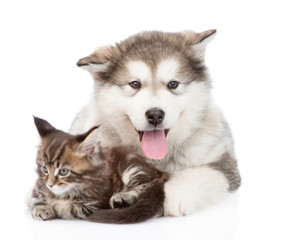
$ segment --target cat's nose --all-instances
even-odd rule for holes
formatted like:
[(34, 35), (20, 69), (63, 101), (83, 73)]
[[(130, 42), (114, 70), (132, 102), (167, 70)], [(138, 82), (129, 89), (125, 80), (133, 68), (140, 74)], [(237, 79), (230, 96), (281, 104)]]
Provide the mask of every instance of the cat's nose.
[(51, 188), (55, 185), (56, 179), (52, 177), (49, 177), (49, 178), (46, 182), (47, 187)]

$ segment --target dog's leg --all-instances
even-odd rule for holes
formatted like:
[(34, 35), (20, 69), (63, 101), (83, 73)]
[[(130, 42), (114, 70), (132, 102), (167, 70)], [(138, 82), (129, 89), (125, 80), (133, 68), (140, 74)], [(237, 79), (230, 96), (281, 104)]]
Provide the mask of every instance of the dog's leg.
[(169, 181), (165, 184), (165, 188), (166, 198), (164, 206), (164, 214), (167, 216), (177, 216), (188, 215), (196, 210), (208, 205), (212, 204), (216, 202), (224, 197), (229, 194), (229, 188), (230, 186), (227, 178), (222, 172), (215, 169), (209, 166), (201, 166), (203, 167), (192, 168), (183, 170), (175, 173)]

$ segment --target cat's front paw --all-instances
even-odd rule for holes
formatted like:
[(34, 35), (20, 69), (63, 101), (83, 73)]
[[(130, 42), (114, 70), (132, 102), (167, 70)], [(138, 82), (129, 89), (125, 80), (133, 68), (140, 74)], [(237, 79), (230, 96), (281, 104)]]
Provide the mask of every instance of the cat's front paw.
[(34, 219), (41, 220), (50, 220), (56, 218), (56, 215), (54, 209), (49, 206), (43, 205), (39, 205), (41, 206), (35, 206), (32, 211), (32, 215)]
[(130, 191), (128, 192), (121, 192), (116, 194), (111, 197), (110, 202), (110, 206), (113, 208), (123, 208), (128, 207), (135, 203), (137, 199), (138, 195), (135, 191)]

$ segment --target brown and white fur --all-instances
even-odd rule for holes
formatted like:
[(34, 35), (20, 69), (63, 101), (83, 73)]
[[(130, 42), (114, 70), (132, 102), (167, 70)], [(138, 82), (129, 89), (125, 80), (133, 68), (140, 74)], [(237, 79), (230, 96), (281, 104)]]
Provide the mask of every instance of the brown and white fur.
[(93, 128), (81, 135), (72, 135), (56, 129), (46, 121), (35, 117), (34, 120), (39, 133), (41, 137), (41, 144), (37, 156), (37, 171), (39, 176), (33, 191), (30, 206), (32, 215), (35, 219), (42, 220), (48, 220), (56, 218), (69, 219), (85, 219), (90, 221), (108, 223), (134, 223), (143, 221), (163, 214), (164, 194), (164, 183), (169, 177), (146, 162), (144, 158), (134, 153), (132, 149), (123, 147), (104, 149), (100, 147), (97, 136), (98, 128)]
[[(216, 31), (210, 30), (200, 33), (189, 31), (177, 33), (145, 32), (133, 36), (113, 46), (102, 47), (89, 56), (79, 60), (78, 66), (88, 71), (92, 74), (95, 83), (94, 96), (90, 103), (78, 114), (71, 128), (71, 133), (80, 133), (85, 131), (95, 124), (102, 124), (102, 143), (107, 146), (122, 144), (131, 146), (137, 150), (139, 154), (144, 155), (141, 145), (141, 134), (148, 131), (163, 130), (167, 133), (168, 151), (161, 160), (148, 160), (157, 168), (171, 174), (171, 178), (165, 185), (166, 200), (163, 214), (172, 216), (187, 215), (198, 209), (213, 203), (238, 189), (241, 181), (234, 152), (233, 139), (228, 126), (219, 109), (214, 102), (211, 95), (211, 83), (204, 59), (207, 44), (214, 38)], [(156, 110), (154, 117), (156, 121), (149, 119), (150, 110)], [(160, 113), (161, 120), (157, 119)]]

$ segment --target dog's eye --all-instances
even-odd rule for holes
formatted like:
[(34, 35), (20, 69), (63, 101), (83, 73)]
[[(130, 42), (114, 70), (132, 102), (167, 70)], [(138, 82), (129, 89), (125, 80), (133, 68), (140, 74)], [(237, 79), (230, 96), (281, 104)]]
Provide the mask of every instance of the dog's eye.
[(134, 89), (140, 89), (141, 87), (141, 83), (138, 81), (133, 81), (128, 84)]
[(168, 89), (176, 89), (178, 87), (179, 83), (178, 81), (170, 81), (167, 85)]

